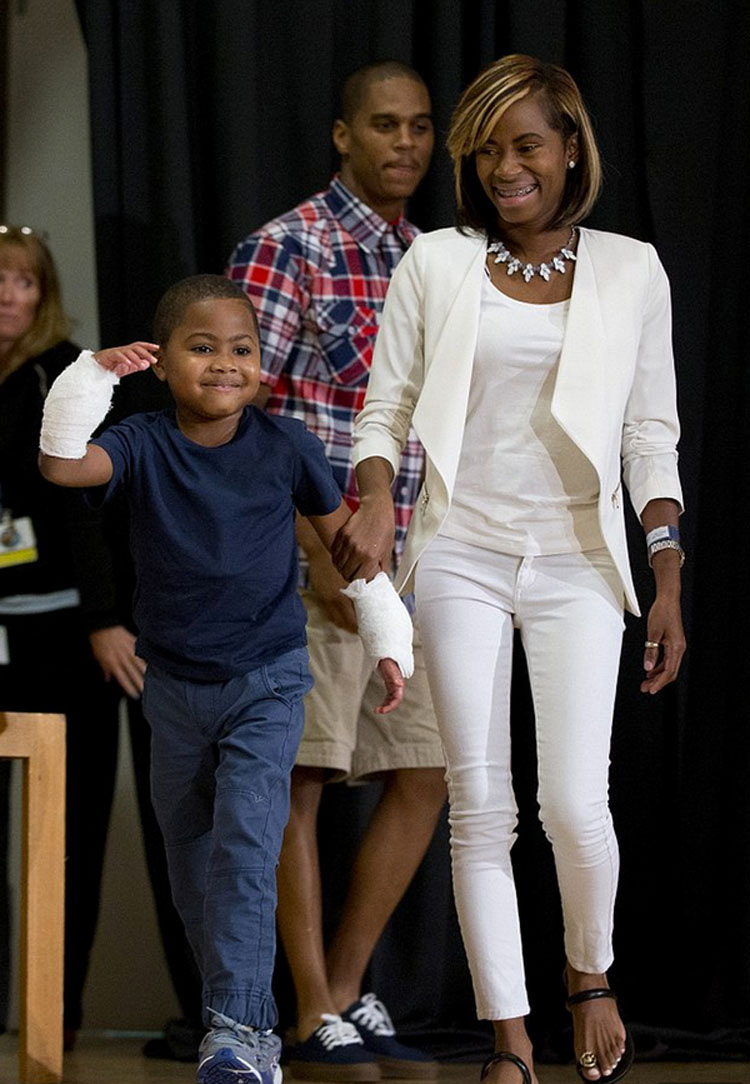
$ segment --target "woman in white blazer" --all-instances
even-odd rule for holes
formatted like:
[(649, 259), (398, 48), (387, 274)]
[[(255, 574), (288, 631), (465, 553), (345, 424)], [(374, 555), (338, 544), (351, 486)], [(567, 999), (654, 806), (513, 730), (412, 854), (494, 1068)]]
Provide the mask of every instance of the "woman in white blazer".
[(454, 115), (448, 142), (456, 172), (459, 226), (418, 237), (391, 280), (364, 407), (355, 427), (355, 453), (362, 505), (337, 540), (334, 557), (345, 576), (370, 576), (392, 550), (393, 516), (390, 485), (412, 424), (426, 451), (426, 477), (396, 581), (403, 591), (414, 583), (430, 683), (446, 755), (455, 894), (480, 1017), (494, 1021), (497, 1048), (481, 1073), (492, 1084), (533, 1084), (536, 1078), (524, 1019), (528, 1011), (510, 854), (517, 818), (510, 773), (509, 692), (513, 630), (518, 628), (526, 655), (535, 706), (541, 819), (554, 852), (565, 925), (567, 1003), (573, 1015), (576, 1067), (583, 1080), (618, 1080), (633, 1063), (633, 1047), (605, 975), (612, 962), (612, 922), (619, 857), (608, 805), (608, 758), (625, 607), (639, 614), (628, 558), (621, 495), (622, 478), (643, 525), (657, 589), (645, 633), (643, 692), (653, 694), (675, 678), (685, 646), (680, 614), (680, 491), (669, 291), (665, 274), (651, 245), (578, 226), (598, 196), (601, 166), (590, 122), (574, 80), (558, 67), (516, 54), (493, 63), (465, 90)]

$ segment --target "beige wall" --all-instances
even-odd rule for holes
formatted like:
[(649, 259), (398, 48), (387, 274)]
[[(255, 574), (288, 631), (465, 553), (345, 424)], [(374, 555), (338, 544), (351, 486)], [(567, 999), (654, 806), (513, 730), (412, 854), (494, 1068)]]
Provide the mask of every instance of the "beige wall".
[[(6, 217), (9, 222), (29, 225), (46, 232), (61, 275), (66, 310), (76, 322), (75, 337), (82, 344), (98, 347), (98, 319), (95, 285), (86, 56), (72, 0), (27, 0), (22, 4), (9, 4), (9, 90), (8, 145), (3, 156), (6, 186)], [(160, 1029), (167, 1017), (180, 1015), (165, 970), (150, 897), (140, 840), (127, 742), (121, 742), (122, 755), (107, 859), (101, 917), (84, 1004), (86, 1028)]]
[(77, 340), (99, 346), (94, 267), (93, 223), (90, 178), (90, 153), (87, 114), (86, 56), (72, 0), (28, 0), (22, 5), (10, 4), (8, 116), (8, 144), (6, 160), (6, 216), (10, 222), (27, 224), (46, 233), (61, 274), (66, 309), (76, 321)]

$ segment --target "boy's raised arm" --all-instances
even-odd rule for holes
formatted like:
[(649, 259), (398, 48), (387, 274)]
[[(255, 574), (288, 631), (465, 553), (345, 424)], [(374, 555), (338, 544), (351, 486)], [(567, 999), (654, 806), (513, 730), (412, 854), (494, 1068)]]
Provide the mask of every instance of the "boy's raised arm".
[(65, 459), (48, 455), (40, 451), (39, 458), (40, 471), (46, 480), (64, 487), (93, 487), (107, 483), (112, 477), (112, 463), (108, 453), (97, 445), (88, 445), (84, 456), (79, 459)]
[(55, 484), (74, 487), (96, 486), (108, 482), (112, 475), (112, 464), (108, 453), (100, 447), (89, 443), (90, 437), (109, 411), (113, 391), (121, 376), (146, 369), (157, 360), (152, 352), (159, 348), (154, 343), (136, 342), (126, 346), (107, 349), (94, 353), (84, 350), (75, 361), (63, 371), (53, 384), (45, 401), (40, 443), (39, 467), (44, 477)]

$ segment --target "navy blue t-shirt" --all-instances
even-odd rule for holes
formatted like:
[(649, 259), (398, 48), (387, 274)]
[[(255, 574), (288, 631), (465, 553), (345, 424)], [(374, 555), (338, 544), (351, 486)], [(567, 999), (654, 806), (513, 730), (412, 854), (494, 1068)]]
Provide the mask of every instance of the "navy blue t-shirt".
[(297, 546), (295, 538), (295, 508), (303, 515), (325, 515), (337, 509), (342, 498), (319, 440), (298, 421), (246, 407), (233, 440), (218, 447), (203, 447), (183, 436), (173, 410), (135, 415), (106, 430), (93, 441), (108, 452), (115, 470), (102, 500), (106, 500), (120, 483), (125, 487), (129, 501), (131, 546), (136, 572), (134, 616), (138, 631), (137, 654), (174, 675), (198, 681), (221, 681), (248, 671), (286, 651), (305, 645), (305, 611), (297, 592)]

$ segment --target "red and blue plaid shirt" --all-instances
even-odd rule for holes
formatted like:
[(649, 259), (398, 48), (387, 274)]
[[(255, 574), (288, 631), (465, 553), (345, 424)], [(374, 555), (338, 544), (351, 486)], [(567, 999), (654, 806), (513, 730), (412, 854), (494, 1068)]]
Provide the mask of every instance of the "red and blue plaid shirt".
[[(390, 225), (334, 178), (330, 187), (250, 235), (232, 254), (227, 275), (241, 285), (256, 307), (262, 339), (262, 380), (273, 388), (267, 409), (300, 419), (323, 441), (335, 476), (350, 507), (355, 510), (359, 499), (351, 460), (353, 423), (363, 404), (378, 326), (390, 276), (419, 231), (403, 217)], [(424, 452), (412, 432), (403, 452), (400, 471), (393, 488), (396, 516), (396, 560), (399, 556), (421, 481)]]

